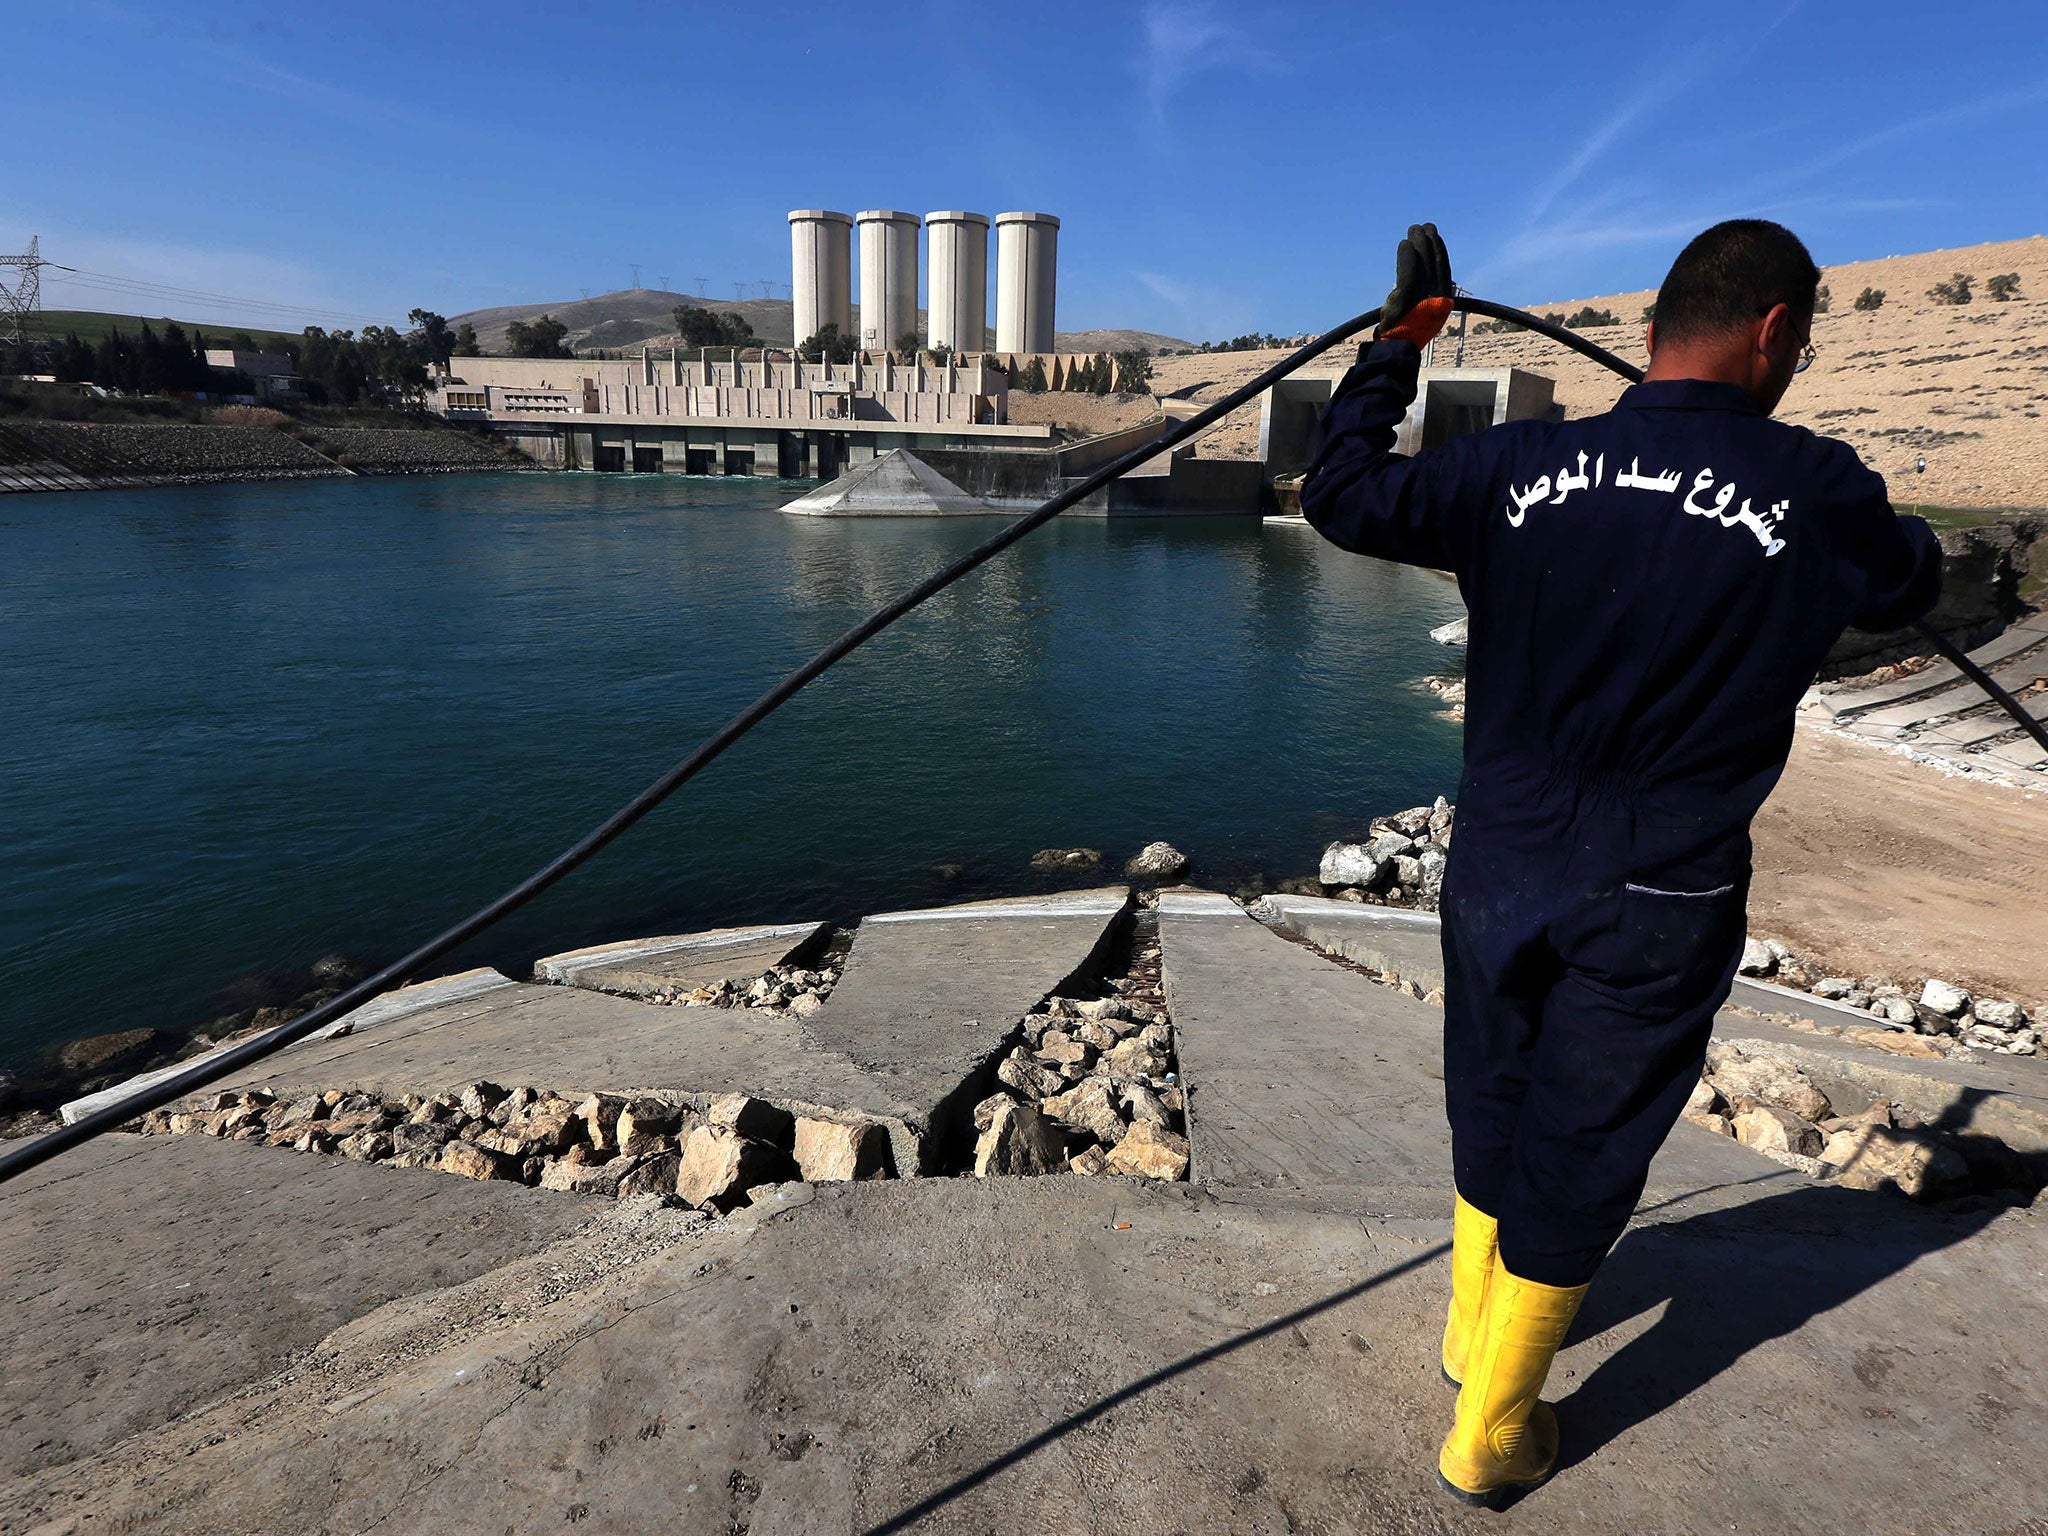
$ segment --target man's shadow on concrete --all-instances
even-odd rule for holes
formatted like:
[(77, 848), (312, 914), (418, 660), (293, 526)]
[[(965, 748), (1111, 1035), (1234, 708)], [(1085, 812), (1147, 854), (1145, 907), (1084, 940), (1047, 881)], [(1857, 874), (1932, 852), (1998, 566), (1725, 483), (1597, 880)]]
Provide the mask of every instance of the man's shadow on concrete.
[[(1596, 1278), (1567, 1342), (1595, 1337), (1668, 1301), (1657, 1324), (1610, 1356), (1558, 1407), (1561, 1435), (1559, 1472), (1593, 1456), (1622, 1432), (1680, 1402), (1760, 1345), (1788, 1334), (1934, 1252), (1966, 1241), (2042, 1185), (2042, 1160), (2032, 1159), (2022, 1174), (2028, 1190), (1977, 1196), (1941, 1207), (1917, 1207), (1897, 1195), (1810, 1184), (1629, 1231)], [(1282, 1316), (1171, 1362), (1042, 1429), (867, 1531), (866, 1536), (893, 1536), (1135, 1397), (1393, 1281), (1448, 1254), (1445, 1242)], [(1977, 1094), (1967, 1092), (1938, 1128), (1968, 1131)], [(1725, 1187), (1715, 1186), (1677, 1197), (1713, 1196)]]
[(1792, 1334), (1813, 1319), (1901, 1272), (1926, 1255), (1968, 1240), (2022, 1197), (1977, 1196), (1940, 1208), (1914, 1206), (1894, 1194), (1812, 1185), (1666, 1223), (1639, 1225), (1623, 1237), (1596, 1278), (1566, 1343), (1590, 1339), (1668, 1302), (1658, 1322), (1603, 1361), (1570, 1395), (1559, 1400), (1560, 1471), (1595, 1456), (1617, 1436), (1680, 1402), (1766, 1342)]

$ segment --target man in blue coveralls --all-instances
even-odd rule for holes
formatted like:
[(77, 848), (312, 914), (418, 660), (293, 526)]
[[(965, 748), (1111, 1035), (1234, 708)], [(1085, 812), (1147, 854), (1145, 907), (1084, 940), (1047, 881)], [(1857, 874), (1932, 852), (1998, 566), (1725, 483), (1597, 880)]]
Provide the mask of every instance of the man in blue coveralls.
[(1884, 482), (1845, 444), (1771, 419), (1793, 376), (1807, 365), (1819, 272), (1801, 241), (1774, 222), (1738, 219), (1709, 228), (1681, 252), (1658, 294), (1647, 375), (1607, 413), (1572, 422), (1512, 422), (1406, 458), (1391, 451), (1417, 387), (1420, 350), (1445, 324), (1454, 292), (1445, 248), (1432, 224), (1410, 228), (1377, 333), (1334, 393), (1300, 498), (1308, 521), (1343, 549), (1455, 573), (1469, 611), (1464, 774), (1441, 908), (1446, 983), (1445, 1076), (1456, 1188), (1452, 1297), (1442, 1362), (1460, 1397), (1438, 1469), (1443, 1487), (1464, 1502), (1498, 1506), (1547, 1477), (1556, 1460), (1557, 1421), (1538, 1393), (1589, 1282), (1641, 1197), (1648, 1167), (1699, 1077), (1713, 1014), (1728, 994), (1745, 932), (1751, 820), (1784, 769), (1798, 700), (1845, 626), (1888, 631), (1926, 613), (1940, 592), (1940, 549), (1925, 521), (1893, 514)]

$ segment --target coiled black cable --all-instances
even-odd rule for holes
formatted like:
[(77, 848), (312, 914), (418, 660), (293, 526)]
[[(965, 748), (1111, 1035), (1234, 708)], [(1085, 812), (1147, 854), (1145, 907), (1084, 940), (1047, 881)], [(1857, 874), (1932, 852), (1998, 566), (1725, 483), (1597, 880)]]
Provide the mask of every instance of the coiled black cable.
[[(849, 630), (767, 691), (627, 804), (525, 880), (400, 958), (336, 996), (283, 1025), (216, 1053), (37, 1138), (0, 1153), (0, 1182), (5, 1182), (61, 1153), (258, 1062), (420, 974), (425, 968), (546, 891), (628, 830), (819, 675), (918, 606), (1071, 507), (1138, 466), (1192, 438), (1291, 373), (1379, 321), (1376, 307), (1318, 337), (1191, 417), (1169, 424), (1157, 437), (1121, 455), (991, 536)], [(1641, 382), (1642, 371), (1574, 331), (1538, 316), (1478, 298), (1459, 296), (1455, 308), (1514, 323), (1566, 346), (1631, 381)], [(1924, 623), (1921, 632), (2048, 748), (2048, 736), (2003, 689)]]

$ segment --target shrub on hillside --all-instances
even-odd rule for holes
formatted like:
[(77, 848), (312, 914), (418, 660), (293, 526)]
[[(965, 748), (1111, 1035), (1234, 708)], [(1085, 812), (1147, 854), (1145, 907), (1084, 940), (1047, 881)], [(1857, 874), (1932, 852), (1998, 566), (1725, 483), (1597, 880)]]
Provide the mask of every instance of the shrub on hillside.
[(2016, 272), (1991, 276), (1986, 283), (1986, 290), (1990, 298), (1999, 302), (2007, 302), (2020, 297), (2020, 276)]
[(1927, 291), (1927, 296), (1937, 304), (1956, 306), (1967, 305), (1972, 302), (1972, 291), (1975, 280), (1972, 275), (1956, 271), (1947, 282), (1937, 283)]
[(1611, 311), (1596, 309), (1589, 305), (1585, 305), (1564, 320), (1563, 324), (1568, 328), (1575, 329), (1617, 325), (1621, 323)]
[(1885, 301), (1886, 291), (1866, 285), (1854, 302), (1853, 308), (1859, 312), (1872, 312), (1881, 308)]
[(1817, 289), (1814, 307), (1814, 314), (1823, 314), (1828, 313), (1831, 307), (1831, 290), (1829, 285), (1821, 284)]

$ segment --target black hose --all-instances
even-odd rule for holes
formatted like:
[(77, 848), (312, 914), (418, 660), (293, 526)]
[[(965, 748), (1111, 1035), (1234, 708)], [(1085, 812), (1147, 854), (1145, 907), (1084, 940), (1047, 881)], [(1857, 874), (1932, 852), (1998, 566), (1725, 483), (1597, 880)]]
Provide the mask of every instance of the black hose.
[[(1169, 424), (1158, 436), (1116, 458), (987, 539), (848, 631), (772, 687), (639, 795), (534, 874), (416, 949), (310, 1011), (0, 1155), (0, 1183), (155, 1108), (174, 1102), (297, 1041), (419, 974), (424, 968), (543, 893), (609, 844), (831, 666), (936, 594), (1102, 487), (1209, 427), (1297, 369), (1377, 322), (1380, 311), (1375, 308), (1328, 331), (1190, 418)], [(1508, 306), (1460, 295), (1455, 308), (1507, 321), (1545, 336), (1637, 383), (1643, 371), (1568, 328)], [(1997, 685), (1924, 623), (1920, 630), (2048, 748), (2048, 735)]]

